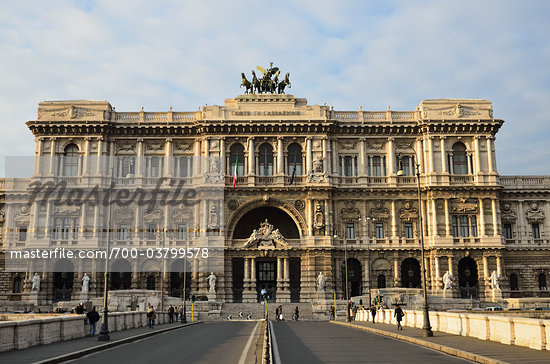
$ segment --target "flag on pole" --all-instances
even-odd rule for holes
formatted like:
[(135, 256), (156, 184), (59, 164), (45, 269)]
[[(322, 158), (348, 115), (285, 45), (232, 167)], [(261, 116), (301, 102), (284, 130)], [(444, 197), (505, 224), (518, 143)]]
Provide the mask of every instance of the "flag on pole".
[(292, 185), (294, 181), (296, 172), (296, 163), (294, 163), (294, 166), (290, 182), (290, 185)]
[(236, 157), (236, 160), (234, 172), (233, 184), (233, 188), (236, 188), (237, 178), (238, 162), (238, 154)]

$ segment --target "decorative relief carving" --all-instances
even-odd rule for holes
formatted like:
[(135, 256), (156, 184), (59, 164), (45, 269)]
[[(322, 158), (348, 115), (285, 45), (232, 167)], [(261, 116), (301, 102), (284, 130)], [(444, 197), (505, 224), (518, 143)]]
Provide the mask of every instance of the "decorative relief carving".
[(254, 229), (251, 235), (248, 239), (243, 248), (250, 248), (254, 246), (261, 249), (272, 248), (286, 249), (290, 249), (285, 239), (280, 232), (279, 229), (273, 229), (273, 225), (269, 223), (266, 218), (265, 221), (261, 223), (259, 229)]
[(313, 165), (313, 169), (309, 171), (308, 177), (308, 181), (311, 182), (321, 182), (326, 181), (326, 171), (323, 171), (323, 163), (322, 158), (318, 157), (314, 159)]
[(115, 221), (120, 222), (131, 222), (133, 219), (134, 215), (134, 211), (131, 209), (127, 207), (123, 207), (115, 210), (114, 215)]
[(192, 216), (192, 210), (182, 204), (178, 206), (178, 208), (174, 210), (173, 215), (173, 219), (177, 222), (182, 222), (190, 220)]
[(348, 200), (343, 202), (345, 206), (345, 207), (341, 209), (341, 218), (343, 221), (350, 222), (356, 221), (358, 220), (360, 216), (360, 212), (359, 208), (355, 207), (355, 201), (351, 200)]
[(162, 213), (160, 209), (154, 209), (156, 210), (149, 211), (149, 210), (144, 213), (144, 215), (143, 219), (148, 222), (158, 222), (160, 221), (162, 217)]
[(60, 215), (78, 215), (80, 212), (80, 208), (77, 206), (60, 206), (55, 208), (55, 214)]
[(237, 209), (239, 206), (239, 202), (236, 200), (230, 200), (228, 203), (228, 208), (233, 211), (237, 210)]
[(526, 212), (526, 217), (529, 223), (542, 223), (544, 220), (545, 216), (544, 211), (541, 210), (539, 205), (538, 202), (529, 202), (529, 207)]
[(466, 198), (459, 198), (459, 199), (451, 201), (451, 211), (454, 213), (477, 213), (478, 211), (478, 205), (477, 201), (470, 201)]
[(377, 220), (385, 220), (389, 218), (389, 210), (388, 208), (384, 206), (384, 202), (382, 201), (376, 201), (375, 203), (375, 207), (370, 209), (370, 215), (376, 219)]
[(457, 104), (456, 106), (447, 108), (441, 110), (436, 114), (443, 116), (449, 116), (458, 118), (467, 117), (478, 116), (482, 114), (477, 110), (473, 109), (473, 108)]
[(161, 143), (156, 142), (152, 142), (147, 144), (147, 149), (150, 151), (161, 151), (163, 148), (163, 144)]
[(418, 218), (418, 209), (414, 207), (410, 201), (405, 201), (403, 204), (403, 208), (400, 209), (400, 216), (399, 214), (400, 219), (404, 221), (409, 222)]
[(305, 206), (305, 204), (304, 200), (296, 200), (294, 203), (295, 208), (299, 210), (304, 210)]
[(368, 143), (368, 147), (371, 149), (377, 150), (381, 150), (384, 146), (384, 142), (374, 141), (376, 142), (372, 142)]
[(321, 204), (317, 203), (315, 208), (314, 221), (314, 225), (315, 229), (319, 230), (323, 230), (325, 226), (324, 219), (324, 215), (323, 210)]
[(185, 142), (180, 142), (182, 143), (177, 143), (175, 144), (175, 148), (176, 150), (185, 151), (191, 150), (192, 146), (191, 143)]
[(207, 174), (205, 176), (205, 182), (212, 183), (221, 183), (223, 182), (224, 174), (221, 170), (220, 167), (220, 162), (219, 157), (213, 157), (209, 158), (209, 170)]
[(503, 222), (508, 223), (513, 223), (515, 222), (517, 218), (517, 214), (515, 209), (511, 208), (511, 204), (507, 202), (505, 202), (505, 203), (501, 205), (501, 218)]
[(210, 206), (209, 216), (208, 225), (208, 229), (214, 230), (219, 228), (219, 218), (217, 208), (215, 203), (211, 201)]
[(353, 150), (356, 148), (357, 144), (357, 142), (355, 141), (345, 140), (347, 141), (340, 141), (338, 144), (340, 149), (347, 150)]

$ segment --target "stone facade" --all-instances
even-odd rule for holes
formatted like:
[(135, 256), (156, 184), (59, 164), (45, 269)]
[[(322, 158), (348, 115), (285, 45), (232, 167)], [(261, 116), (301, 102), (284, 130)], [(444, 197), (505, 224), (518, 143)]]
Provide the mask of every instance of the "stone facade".
[[(110, 167), (100, 157), (113, 157), (114, 179), (127, 186), (153, 189), (159, 177), (193, 186), (215, 181), (224, 184), (223, 206), (201, 202), (192, 221), (186, 222), (184, 233), (178, 234), (184, 212), (169, 208), (159, 211), (156, 218), (142, 208), (117, 211), (113, 245), (139, 247), (178, 247), (182, 241), (208, 239), (206, 231), (198, 226), (223, 225), (219, 237), (223, 239), (225, 269), (217, 273), (217, 300), (228, 302), (257, 302), (261, 287), (267, 289), (271, 298), (279, 302), (302, 302), (346, 296), (344, 259), (348, 257), (348, 295), (358, 296), (380, 287), (420, 287), (421, 230), (426, 250), (427, 284), (429, 293), (443, 295), (442, 275), (448, 270), (454, 279), (447, 297), (493, 300), (490, 273), (497, 272), (502, 297), (547, 297), (546, 283), (550, 277), (550, 223), (550, 176), (498, 176), (493, 140), (504, 120), (494, 118), (490, 101), (459, 99), (423, 100), (414, 111), (336, 111), (326, 106), (308, 105), (307, 100), (289, 95), (258, 94), (226, 99), (224, 106), (204, 106), (193, 112), (117, 112), (108, 102), (86, 101), (40, 102), (36, 119), (26, 123), (36, 138), (33, 181), (63, 180), (68, 184), (108, 186)], [(18, 246), (24, 248), (61, 246), (75, 242), (93, 247), (105, 246), (98, 236), (100, 208), (87, 205), (64, 210), (36, 204), (28, 208), (5, 207), (1, 218), (4, 250)], [(29, 300), (33, 274), (38, 271), (43, 277), (39, 298), (43, 304), (79, 295), (83, 272), (91, 276), (89, 297), (102, 296), (103, 274), (94, 266), (74, 259), (72, 275), (55, 276), (46, 266), (23, 266), (20, 273), (0, 271), (0, 300)], [(136, 259), (131, 262), (132, 277), (116, 288), (144, 289), (151, 285), (175, 296), (182, 287), (159, 260)], [(188, 294), (207, 295), (207, 272), (195, 271), (189, 276)], [(70, 218), (68, 237), (54, 237), (56, 217)], [(153, 222), (157, 225), (151, 236), (145, 238), (136, 233)], [(318, 290), (317, 276), (322, 271), (326, 278), (324, 290)], [(263, 240), (252, 234), (261, 230), (263, 221), (269, 233)], [(63, 291), (55, 286), (70, 277)], [(421, 190), (421, 207), (418, 198), (417, 181)], [(44, 223), (43, 233), (33, 228)], [(119, 227), (129, 230), (121, 235)]]

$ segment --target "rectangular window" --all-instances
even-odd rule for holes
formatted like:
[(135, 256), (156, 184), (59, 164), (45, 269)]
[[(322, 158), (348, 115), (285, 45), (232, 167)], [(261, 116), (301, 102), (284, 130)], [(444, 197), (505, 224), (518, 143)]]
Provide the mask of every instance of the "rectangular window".
[(398, 170), (400, 170), (403, 172), (403, 176), (412, 176), (412, 174), (414, 163), (414, 157), (406, 156), (400, 159), (397, 156), (397, 162)]
[(463, 237), (468, 237), (470, 236), (469, 231), (468, 216), (464, 215), (465, 216), (460, 216), (460, 236)]
[(404, 229), (405, 237), (406, 239), (410, 239), (414, 238), (413, 228), (413, 224), (410, 222), (406, 222), (404, 225)]
[(118, 162), (117, 166), (118, 170), (117, 176), (120, 177), (124, 178), (135, 174), (135, 157), (131, 156), (124, 156), (118, 158)]
[(75, 240), (79, 239), (78, 238), (79, 223), (79, 219), (77, 218), (73, 219), (72, 235), (72, 239)]
[(347, 223), (346, 226), (346, 239), (355, 239), (354, 224), (355, 223)]
[(512, 239), (513, 236), (512, 231), (512, 224), (510, 223), (506, 223), (504, 224), (503, 225), (503, 230), (505, 239)]
[(156, 240), (157, 226), (156, 224), (149, 224), (147, 230), (148, 240)]
[(63, 218), (62, 234), (61, 239), (63, 240), (67, 240), (70, 238), (71, 226), (71, 219), (69, 218)]
[(53, 238), (54, 240), (58, 240), (61, 238), (62, 220), (61, 218), (56, 218), (55, 221), (55, 225), (53, 231)]
[(188, 156), (183, 156), (179, 157), (175, 157), (175, 176), (178, 177), (191, 177), (192, 175), (193, 161), (192, 157)]
[(118, 240), (123, 241), (127, 240), (127, 236), (128, 228), (127, 224), (120, 224), (119, 227), (118, 236)]
[(534, 239), (540, 239), (540, 227), (539, 223), (532, 223), (532, 235)]
[(160, 176), (161, 162), (161, 158), (159, 157), (151, 157), (150, 160), (150, 177), (158, 177)]
[(348, 176), (348, 177), (353, 175), (353, 168), (352, 157), (350, 156), (345, 156), (343, 165), (344, 164), (343, 168), (344, 172), (344, 176)]
[(452, 218), (452, 233), (453, 237), (457, 237), (459, 236), (458, 231), (458, 217), (455, 215), (453, 215)]
[(184, 224), (179, 224), (178, 226), (177, 237), (178, 235), (178, 240), (186, 240), (187, 238), (187, 226)]
[(24, 226), (19, 227), (18, 240), (21, 241), (26, 241), (27, 237), (27, 227), (26, 225)]
[(470, 221), (471, 235), (472, 237), (476, 237), (478, 236), (477, 229), (477, 221), (476, 216), (470, 216)]
[(375, 235), (377, 239), (384, 239), (384, 224), (382, 223), (376, 223), (375, 228)]
[(372, 166), (373, 176), (382, 176), (382, 164), (381, 157), (379, 156), (373, 156), (372, 159)]

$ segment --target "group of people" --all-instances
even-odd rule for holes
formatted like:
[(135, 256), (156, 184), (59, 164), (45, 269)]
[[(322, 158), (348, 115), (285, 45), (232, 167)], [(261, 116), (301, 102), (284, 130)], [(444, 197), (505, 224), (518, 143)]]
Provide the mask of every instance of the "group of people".
[[(280, 304), (276, 309), (275, 316), (277, 321), (284, 321), (282, 304), (281, 306)], [(298, 321), (299, 319), (299, 308), (300, 307), (296, 306), (293, 317), (292, 318), (293, 320)]]
[[(169, 323), (177, 322), (179, 317), (183, 317), (183, 305), (180, 305), (179, 309), (177, 306), (175, 308), (173, 305), (169, 305), (167, 312), (168, 312), (169, 319)], [(174, 319), (175, 316), (175, 320)]]
[[(395, 304), (393, 316), (397, 323), (397, 330), (403, 330), (401, 323), (405, 314), (405, 313), (401, 308), (399, 304)], [(378, 308), (376, 305), (372, 305), (369, 307), (365, 307), (361, 305), (359, 309), (364, 310), (368, 310), (371, 314), (372, 322), (375, 323), (375, 318), (377, 314)], [(354, 321), (357, 313), (358, 307), (359, 306), (355, 306), (350, 302), (348, 306), (350, 320)], [(331, 306), (329, 310), (329, 315), (331, 321), (335, 320), (336, 316), (336, 311), (334, 306)], [(387, 309), (387, 306), (382, 307)]]

